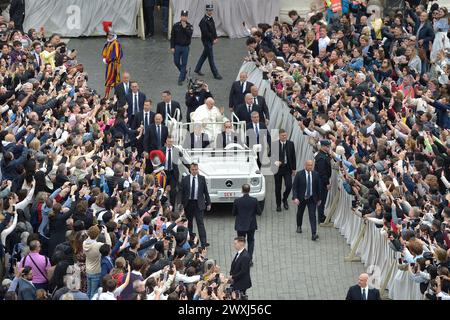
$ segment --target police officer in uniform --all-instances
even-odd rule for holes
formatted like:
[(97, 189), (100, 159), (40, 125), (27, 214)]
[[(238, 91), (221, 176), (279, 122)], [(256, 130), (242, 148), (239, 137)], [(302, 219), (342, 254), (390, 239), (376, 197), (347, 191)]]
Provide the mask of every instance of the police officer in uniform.
[(332, 172), (331, 169), (331, 165), (329, 153), (331, 144), (329, 140), (320, 140), (320, 150), (315, 157), (315, 164), (314, 171), (318, 172), (320, 183), (320, 204), (318, 207), (318, 214), (320, 223), (324, 222), (326, 218), (324, 212), (328, 191), (331, 187), (330, 180)]
[(178, 85), (182, 85), (186, 77), (186, 69), (188, 60), (189, 50), (189, 45), (190, 45), (193, 32), (193, 26), (187, 21), (188, 17), (188, 11), (182, 9), (180, 21), (174, 24), (171, 33), (171, 50), (174, 55), (174, 62), (176, 66), (180, 72), (178, 80)]
[(212, 17), (213, 13), (213, 6), (213, 4), (206, 5), (206, 14), (202, 19), (199, 24), (201, 31), (201, 38), (204, 48), (203, 52), (195, 68), (194, 72), (201, 76), (205, 76), (201, 71), (203, 64), (207, 58), (209, 62), (211, 70), (215, 79), (221, 80), (222, 78), (217, 69), (214, 60), (213, 49), (213, 45), (217, 43), (218, 39), (216, 31), (215, 23)]

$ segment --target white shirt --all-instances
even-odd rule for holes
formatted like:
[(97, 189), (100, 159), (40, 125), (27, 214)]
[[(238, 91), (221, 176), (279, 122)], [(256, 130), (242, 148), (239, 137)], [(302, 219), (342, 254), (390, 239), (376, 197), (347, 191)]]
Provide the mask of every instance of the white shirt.
[[(144, 124), (144, 134), (145, 132), (146, 127), (145, 129), (146, 124), (148, 126), (150, 126), (151, 122), (150, 116), (150, 112), (145, 112), (144, 110), (144, 120), (143, 118)], [(147, 120), (148, 118), (148, 122), (146, 122)]]
[(286, 141), (284, 142), (280, 141), (281, 145), (281, 149), (280, 151), (281, 153), (284, 147), (284, 152), (285, 150), (284, 155), (283, 161), (286, 165), (287, 163), (287, 156), (286, 145)]
[[(321, 134), (317, 131), (314, 130), (312, 131), (307, 128), (305, 128), (304, 131), (306, 134), (312, 137), (317, 138), (321, 138)], [(326, 123), (320, 127), (323, 130), (327, 132), (331, 131), (331, 128), (329, 124), (327, 123)]]
[(95, 293), (91, 300), (117, 300), (114, 294), (115, 293), (109, 292), (103, 292), (99, 295), (101, 296), (97, 296), (100, 294), (96, 293)]
[[(198, 186), (199, 182), (198, 175), (196, 175), (195, 178), (195, 185), (194, 198), (197, 199), (198, 199)], [(191, 192), (191, 190), (194, 176), (192, 175), (190, 175), (190, 182), (189, 195), (189, 199), (191, 199), (192, 190)]]
[[(242, 93), (244, 93), (246, 91), (247, 81), (244, 81), (242, 85)], [(241, 82), (240, 83), (241, 85)]]
[(190, 277), (177, 271), (176, 273), (175, 282), (176, 283), (178, 284), (179, 281), (183, 281), (185, 284), (197, 282), (201, 280), (201, 276), (199, 275), (195, 275)]
[(253, 128), (255, 132), (255, 134), (257, 133), (259, 134), (260, 132), (259, 123), (253, 123)]
[(330, 38), (327, 36), (323, 38), (319, 38), (318, 43), (318, 47), (320, 52), (320, 49), (327, 48), (328, 45), (330, 41)]
[[(153, 293), (147, 294), (147, 300), (153, 300), (151, 301), (155, 300), (156, 296), (155, 291), (151, 292)], [(168, 300), (168, 295), (167, 295), (163, 293), (161, 293), (160, 296), (159, 300)]]
[(441, 291), (441, 292), (436, 295), (438, 297), (442, 299), (443, 300), (450, 300), (450, 295), (449, 295), (446, 293)]
[[(139, 97), (137, 92), (135, 93), (133, 93), (133, 101), (132, 99), (133, 108), (132, 112), (138, 112), (139, 101)], [(136, 104), (135, 106), (135, 102), (136, 100)]]
[(202, 134), (198, 135), (194, 133), (194, 147), (196, 147), (200, 142), (201, 144), (201, 139), (202, 139), (201, 135)]
[(229, 133), (225, 132), (225, 143), (228, 144), (233, 142), (231, 133)]
[(166, 104), (166, 118), (167, 116), (167, 115), (171, 115), (171, 101), (167, 103)]
[(40, 57), (40, 54), (39, 54), (35, 52), (34, 54), (36, 59), (36, 61), (39, 67), (42, 65), (42, 61)]
[[(366, 300), (368, 300), (368, 293), (369, 287), (367, 286), (364, 288), (361, 287), (361, 293), (362, 297), (364, 295)], [(362, 291), (364, 290), (365, 292)]]
[(169, 149), (171, 153), (171, 154), (172, 170), (173, 168), (173, 156), (174, 156), (173, 152), (173, 148), (172, 147), (170, 148), (166, 148), (166, 158), (165, 169), (168, 170), (169, 160)]
[(236, 261), (238, 259), (240, 255), (244, 250), (246, 248), (242, 248), (244, 249), (239, 250), (237, 255), (235, 259)]
[(123, 83), (124, 87), (125, 94), (128, 94), (129, 88), (129, 83)]
[(142, 273), (139, 271), (132, 270), (131, 273), (142, 277)]
[[(305, 170), (306, 186), (308, 186), (308, 177), (309, 175), (310, 186), (309, 184), (310, 192), (310, 196), (312, 196), (312, 172), (307, 170)], [(305, 191), (305, 197), (308, 193), (308, 190)]]

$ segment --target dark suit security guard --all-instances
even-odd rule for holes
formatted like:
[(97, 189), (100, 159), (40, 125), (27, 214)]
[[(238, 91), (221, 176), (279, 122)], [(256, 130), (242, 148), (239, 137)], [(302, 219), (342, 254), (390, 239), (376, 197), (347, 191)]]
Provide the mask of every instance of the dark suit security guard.
[(201, 38), (204, 48), (202, 53), (195, 68), (194, 72), (201, 76), (205, 76), (201, 71), (203, 64), (206, 60), (208, 58), (211, 70), (215, 79), (221, 80), (222, 78), (217, 69), (215, 64), (213, 52), (213, 45), (218, 42), (218, 38), (216, 30), (215, 23), (212, 17), (213, 13), (213, 6), (213, 4), (206, 5), (206, 14), (202, 19), (199, 24), (201, 31)]
[(250, 185), (245, 183), (242, 187), (242, 191), (243, 195), (241, 198), (235, 199), (232, 212), (235, 217), (235, 229), (237, 232), (237, 236), (242, 237), (246, 237), (248, 244), (248, 252), (251, 260), (250, 265), (253, 265), (252, 261), (254, 248), (254, 236), (257, 229), (257, 224), (256, 215), (261, 215), (261, 210), (257, 199), (249, 195), (250, 191)]
[(361, 273), (358, 279), (358, 284), (350, 287), (347, 293), (346, 300), (381, 300), (379, 290), (374, 288), (369, 288), (368, 284), (369, 276), (367, 273)]
[(203, 247), (210, 246), (207, 242), (205, 226), (204, 227), (203, 214), (204, 210), (210, 211), (211, 207), (211, 202), (206, 183), (205, 177), (198, 174), (198, 164), (192, 163), (190, 166), (190, 175), (183, 177), (182, 182), (182, 202), (188, 222), (188, 226), (190, 233), (193, 233), (193, 220), (196, 219), (197, 227), (200, 240)]
[(294, 179), (293, 188), (293, 201), (298, 206), (297, 213), (297, 233), (302, 233), (302, 224), (304, 211), (306, 207), (308, 207), (308, 211), (312, 235), (312, 240), (314, 241), (318, 239), (317, 230), (317, 225), (316, 206), (320, 204), (320, 196), (319, 192), (320, 184), (318, 173), (312, 170), (313, 168), (313, 161), (308, 159), (305, 163), (305, 169), (297, 173)]
[(170, 199), (171, 207), (175, 207), (176, 201), (177, 187), (179, 179), (179, 170), (178, 165), (182, 156), (181, 151), (177, 148), (173, 146), (173, 138), (169, 135), (166, 140), (166, 145), (162, 149), (163, 153), (166, 155), (165, 170), (167, 178), (167, 183), (170, 187), (170, 193), (169, 191)]
[(245, 295), (246, 295), (246, 290), (252, 287), (252, 284), (250, 274), (250, 265), (251, 259), (249, 254), (245, 248), (245, 237), (236, 237), (234, 240), (234, 247), (236, 251), (236, 254), (232, 261), (230, 272), (231, 285), (233, 289), (238, 291)]
[[(275, 191), (277, 212), (281, 212), (281, 201), (283, 201), (284, 210), (289, 210), (288, 202), (288, 198), (292, 188), (292, 179), (296, 172), (296, 159), (294, 143), (287, 139), (287, 132), (283, 129), (279, 129), (279, 141), (275, 141), (271, 148), (272, 152), (271, 153), (272, 172), (274, 173), (275, 185)], [(281, 198), (282, 182), (283, 178), (285, 183), (285, 192)], [(278, 153), (274, 151), (278, 149)]]
[(320, 150), (315, 157), (315, 165), (314, 170), (319, 174), (320, 184), (320, 198), (321, 202), (317, 209), (318, 211), (319, 222), (322, 223), (324, 222), (326, 218), (324, 213), (325, 205), (327, 199), (328, 191), (331, 187), (330, 180), (332, 173), (331, 166), (331, 162), (329, 154), (331, 144), (329, 140), (320, 140)]
[(178, 85), (182, 85), (182, 84), (186, 77), (186, 69), (188, 60), (189, 50), (189, 46), (191, 42), (193, 31), (193, 27), (187, 20), (188, 15), (188, 11), (182, 9), (180, 21), (174, 24), (171, 33), (171, 50), (174, 55), (174, 63), (180, 72), (178, 80)]

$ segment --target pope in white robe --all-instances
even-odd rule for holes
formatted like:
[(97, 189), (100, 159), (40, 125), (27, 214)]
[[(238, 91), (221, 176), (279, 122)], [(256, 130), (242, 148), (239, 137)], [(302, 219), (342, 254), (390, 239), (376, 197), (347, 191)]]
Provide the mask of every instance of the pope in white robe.
[(215, 102), (213, 98), (208, 98), (203, 105), (199, 106), (191, 115), (191, 121), (197, 123), (202, 123), (204, 128), (204, 132), (208, 134), (209, 137), (215, 137), (221, 132), (224, 122), (228, 120), (223, 114), (224, 112), (223, 107), (219, 109), (219, 108), (215, 106)]

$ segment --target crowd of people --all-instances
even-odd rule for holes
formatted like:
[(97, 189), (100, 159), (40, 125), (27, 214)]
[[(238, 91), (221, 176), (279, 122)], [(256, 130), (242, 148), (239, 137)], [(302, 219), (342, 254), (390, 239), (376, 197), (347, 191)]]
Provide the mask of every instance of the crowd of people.
[[(0, 254), (0, 300), (117, 300), (245, 300), (245, 290), (239, 286), (239, 273), (228, 275), (209, 256), (205, 233), (193, 234), (190, 216), (175, 201), (175, 195), (169, 186), (176, 184), (175, 173), (178, 154), (171, 153), (173, 141), (164, 124), (169, 114), (174, 117), (180, 106), (172, 100), (170, 91), (163, 91), (161, 102), (153, 109), (153, 101), (140, 92), (138, 83), (131, 80), (127, 71), (122, 74), (122, 82), (116, 86), (114, 98), (103, 98), (88, 86), (88, 74), (77, 60), (77, 50), (69, 50), (59, 35), (44, 36), (45, 30), (22, 32), (16, 29), (13, 22), (0, 21), (0, 84), (1, 125)], [(207, 98), (212, 107), (214, 103), (206, 84), (194, 92), (187, 92), (187, 104), (196, 110)], [(246, 239), (236, 238), (233, 245), (241, 253)]]
[(303, 19), (294, 11), (288, 12), (293, 23), (260, 24), (251, 30), (251, 36), (247, 39), (248, 55), (245, 60), (255, 62), (270, 82), (273, 90), (286, 101), (302, 132), (317, 150), (318, 140), (325, 139), (332, 143), (329, 154), (344, 179), (344, 189), (355, 198), (352, 204), (355, 213), (376, 224), (388, 239), (393, 250), (401, 252), (400, 268), (410, 273), (410, 278), (419, 283), (422, 292), (427, 299), (449, 299), (450, 281), (450, 124), (449, 65), (450, 47), (448, 35), (448, 9), (432, 2), (426, 6), (415, 1), (406, 1), (404, 10), (395, 11), (395, 15), (382, 17), (377, 10), (369, 12), (363, 1), (353, 1), (341, 14), (313, 12)]

